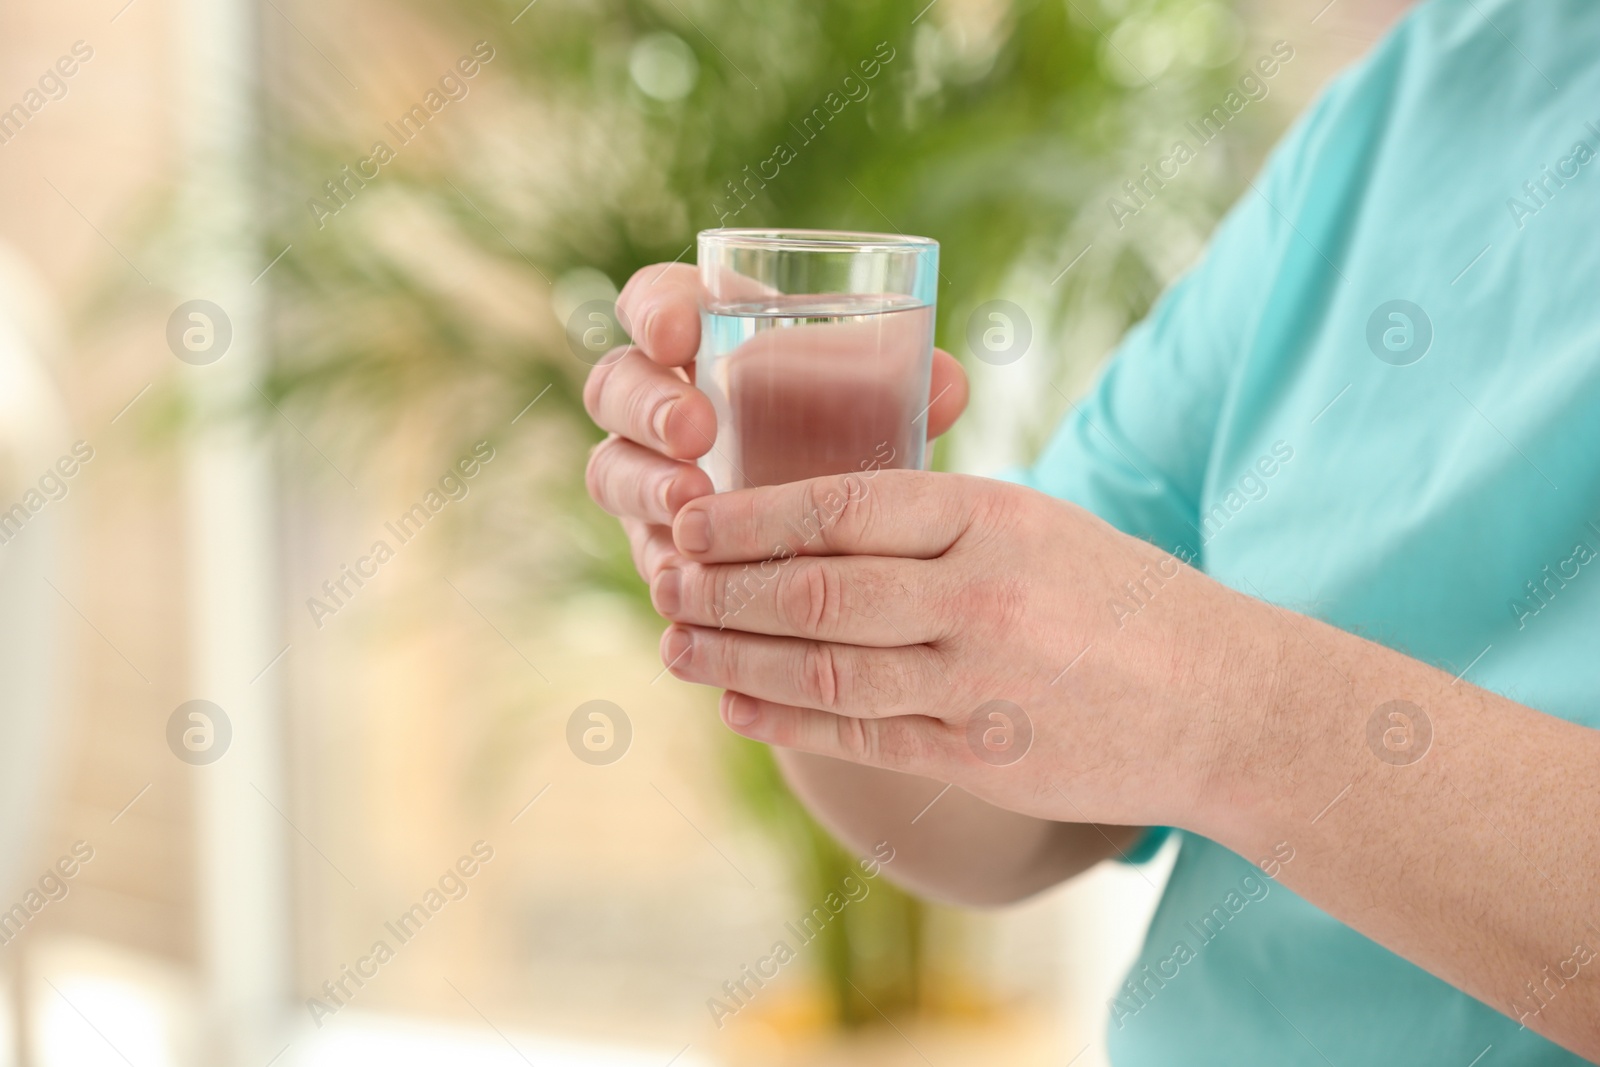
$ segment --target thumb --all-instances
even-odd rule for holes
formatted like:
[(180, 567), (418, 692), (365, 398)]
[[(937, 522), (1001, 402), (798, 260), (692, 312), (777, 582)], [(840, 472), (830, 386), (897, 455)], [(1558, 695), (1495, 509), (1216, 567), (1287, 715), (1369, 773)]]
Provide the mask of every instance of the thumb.
[(964, 369), (955, 358), (943, 350), (935, 349), (932, 367), (928, 416), (928, 436), (932, 438), (942, 435), (951, 427), (967, 406), (969, 395), (969, 385)]

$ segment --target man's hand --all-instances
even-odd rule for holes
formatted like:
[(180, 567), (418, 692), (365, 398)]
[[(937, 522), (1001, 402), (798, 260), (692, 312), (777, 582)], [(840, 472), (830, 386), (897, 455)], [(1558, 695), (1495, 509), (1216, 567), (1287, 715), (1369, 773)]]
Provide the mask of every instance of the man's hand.
[(1218, 632), (1249, 636), (1237, 613), (1262, 607), (1077, 507), (1017, 486), (984, 479), (915, 471), (878, 470), (700, 498), (679, 511), (672, 531), (681, 561), (662, 565), (651, 584), (654, 604), (675, 626), (664, 635), (661, 655), (676, 677), (725, 688), (721, 714), (734, 731), (773, 744), (952, 782), (1004, 808), (1061, 821), (1176, 822), (1201, 798), (1225, 725), (1239, 719), (1213, 700), (1241, 698), (1275, 652), (1234, 638), (1227, 661), (1216, 654)]
[[(774, 754), (786, 778), (811, 812), (847, 845), (864, 853), (888, 839), (898, 854), (888, 877), (921, 894), (952, 902), (987, 906), (1027, 897), (1133, 844), (1137, 829), (1052, 822), (1005, 810), (938, 782), (779, 747)], [(592, 374), (583, 395), (589, 412), (611, 435), (592, 452), (587, 475), (591, 494), (600, 506), (623, 520), (639, 572), (649, 581), (665, 566), (686, 564), (673, 545), (670, 524), (682, 506), (711, 492), (710, 479), (692, 462), (712, 449), (717, 432), (711, 403), (693, 384), (700, 329), (698, 272), (689, 265), (666, 265), (640, 270), (623, 290), (617, 306), (637, 345), (612, 353)], [(968, 385), (959, 364), (945, 352), (935, 350), (927, 422), (932, 437), (945, 432), (965, 407)]]
[[(648, 582), (673, 553), (668, 527), (677, 511), (688, 501), (712, 492), (710, 479), (692, 462), (710, 451), (716, 441), (716, 419), (710, 401), (692, 382), (700, 335), (698, 271), (689, 264), (670, 264), (644, 268), (635, 274), (618, 298), (618, 317), (628, 326), (636, 344), (609, 353), (593, 370), (584, 389), (585, 406), (598, 425), (610, 435), (592, 451), (586, 476), (590, 495), (600, 507), (621, 519), (631, 543), (636, 568)], [(932, 437), (947, 431), (967, 403), (967, 380), (958, 362), (947, 353), (935, 350), (928, 424)]]

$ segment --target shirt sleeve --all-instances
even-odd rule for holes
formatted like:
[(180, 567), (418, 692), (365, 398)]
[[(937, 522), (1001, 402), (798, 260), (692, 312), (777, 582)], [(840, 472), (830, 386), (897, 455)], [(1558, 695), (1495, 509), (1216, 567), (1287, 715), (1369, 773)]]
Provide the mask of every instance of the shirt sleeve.
[(1130, 330), (1103, 367), (1087, 395), (1073, 403), (1040, 456), (1032, 464), (1002, 472), (997, 476), (1078, 503), (1123, 531), (1173, 552), (1198, 549), (1198, 511), (1214, 441), (1235, 369), (1251, 345), (1268, 287), (1263, 277), (1287, 228), (1274, 204), (1284, 198), (1281, 161), (1294, 142), (1286, 140), (1263, 173), (1222, 221), (1200, 262), (1168, 288), (1145, 319)]

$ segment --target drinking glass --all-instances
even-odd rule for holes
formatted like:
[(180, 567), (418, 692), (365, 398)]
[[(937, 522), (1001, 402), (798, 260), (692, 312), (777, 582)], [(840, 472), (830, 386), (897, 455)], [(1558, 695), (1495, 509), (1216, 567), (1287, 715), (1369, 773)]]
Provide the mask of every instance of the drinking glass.
[(713, 229), (698, 236), (702, 330), (695, 384), (710, 398), (717, 416), (716, 446), (700, 461), (718, 491), (884, 468), (922, 468), (925, 462), (938, 264), (938, 242), (915, 236), (807, 230)]

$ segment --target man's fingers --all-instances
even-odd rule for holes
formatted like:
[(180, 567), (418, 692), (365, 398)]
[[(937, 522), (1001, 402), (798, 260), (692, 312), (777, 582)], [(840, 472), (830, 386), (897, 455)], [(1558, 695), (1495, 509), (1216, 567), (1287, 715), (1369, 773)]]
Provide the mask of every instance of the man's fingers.
[(1004, 488), (998, 482), (950, 474), (883, 469), (728, 492), (693, 500), (679, 511), (673, 525), (675, 543), (685, 556), (703, 562), (731, 562), (766, 559), (780, 552), (798, 555), (872, 555), (932, 559), (946, 551), (968, 527), (973, 508)]
[(743, 692), (759, 698), (851, 717), (875, 718), (914, 714), (934, 714), (956, 707), (955, 692), (936, 657), (940, 654), (924, 646), (873, 648), (677, 625), (666, 630), (661, 643), (661, 659), (680, 680)]
[(694, 464), (671, 459), (613, 434), (591, 451), (586, 474), (587, 486), (591, 497), (602, 509), (615, 516), (641, 519), (665, 527), (681, 507), (690, 500), (713, 492), (709, 477)]
[(943, 350), (935, 349), (933, 358), (927, 426), (930, 439), (947, 432), (966, 407), (969, 397), (969, 384), (964, 369), (955, 358)]
[(707, 565), (685, 561), (663, 567), (654, 578), (650, 595), (658, 612), (673, 622), (756, 633), (887, 648), (932, 642), (948, 636), (952, 628), (943, 618), (944, 598), (933, 585), (939, 576), (934, 563), (865, 556), (840, 558), (772, 558), (751, 564)]
[(951, 751), (960, 743), (951, 726), (937, 719), (913, 715), (876, 719), (853, 718), (759, 699), (743, 693), (727, 692), (722, 697), (720, 710), (723, 721), (733, 731), (754, 740), (786, 748), (834, 757), (855, 763), (932, 776), (947, 774)]
[(671, 369), (651, 361), (637, 347), (629, 346), (618, 357), (605, 359), (592, 370), (582, 393), (587, 411), (601, 428), (620, 435), (645, 447), (678, 459), (694, 459), (710, 451), (716, 432), (715, 413), (708, 398)]
[[(700, 342), (699, 307), (703, 290), (697, 267), (686, 262), (646, 266), (633, 274), (617, 299), (617, 314), (625, 329), (650, 360), (664, 367), (683, 367), (694, 361)], [(945, 434), (966, 407), (969, 387), (964, 370), (954, 357), (940, 349), (934, 352), (927, 428), (931, 438)]]
[(699, 309), (701, 287), (697, 268), (691, 264), (675, 263), (647, 266), (635, 272), (617, 299), (617, 313), (620, 321), (638, 346), (657, 364), (670, 367), (685, 366), (693, 360), (698, 349), (700, 332)]

